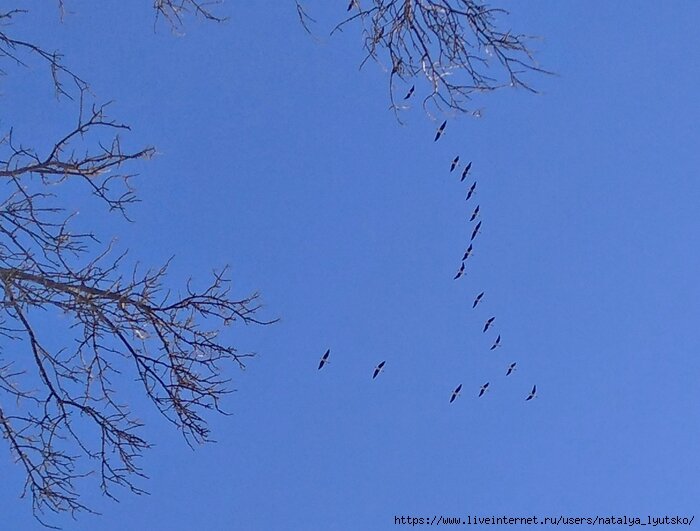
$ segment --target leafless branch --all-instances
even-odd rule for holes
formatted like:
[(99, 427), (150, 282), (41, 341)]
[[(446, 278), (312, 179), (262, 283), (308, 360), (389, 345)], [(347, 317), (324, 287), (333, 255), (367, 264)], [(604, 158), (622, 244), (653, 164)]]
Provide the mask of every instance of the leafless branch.
[[(334, 28), (332, 34), (356, 22), (361, 25), (367, 54), (361, 66), (371, 59), (385, 65), (390, 72), (389, 91), (392, 109), (396, 112), (403, 108), (401, 102), (407, 89), (416, 79), (425, 81), (423, 93), (423, 106), (430, 115), (429, 104), (442, 111), (473, 112), (469, 107), (473, 95), (508, 86), (536, 91), (527, 79), (527, 72), (547, 73), (536, 62), (529, 47), (532, 37), (499, 28), (497, 19), (508, 14), (504, 9), (496, 8), (475, 0), (352, 0), (348, 3), (348, 16)], [(302, 0), (295, 0), (298, 7)], [(404, 82), (397, 86), (397, 80)]]
[[(103, 244), (93, 232), (76, 230), (75, 214), (66, 206), (96, 198), (107, 210), (128, 219), (128, 209), (137, 199), (129, 169), (135, 161), (151, 158), (155, 148), (127, 149), (122, 138), (131, 128), (107, 116), (108, 105), (90, 104), (87, 84), (62, 64), (60, 54), (9, 36), (3, 29), (21, 10), (0, 13), (0, 58), (10, 59), (15, 65), (25, 65), (33, 57), (49, 65), (57, 93), (75, 99), (77, 120), (47, 149), (32, 148), (10, 129), (0, 135), (0, 233), (0, 432), (26, 476), (24, 494), (31, 497), (35, 516), (43, 522), (45, 513), (90, 511), (80, 498), (79, 485), (87, 476), (96, 476), (105, 495), (114, 497), (117, 486), (139, 494), (144, 492), (136, 483), (144, 474), (137, 462), (149, 445), (140, 433), (142, 424), (126, 400), (135, 381), (163, 416), (175, 425), (190, 445), (211, 440), (206, 415), (210, 410), (223, 413), (222, 400), (231, 390), (230, 366), (242, 368), (252, 352), (241, 352), (225, 339), (224, 329), (236, 323), (264, 325), (273, 322), (260, 318), (259, 294), (234, 297), (226, 269), (212, 271), (209, 282), (198, 288), (192, 280), (175, 290), (167, 274), (169, 263), (149, 270), (128, 262), (128, 253), (116, 251), (114, 243)], [(221, 20), (210, 13), (205, 2), (163, 0), (155, 2), (156, 11), (176, 27), (188, 9), (210, 20)], [(35, 145), (47, 145), (38, 132), (31, 142)], [(74, 81), (75, 90), (66, 89), (66, 79)]]

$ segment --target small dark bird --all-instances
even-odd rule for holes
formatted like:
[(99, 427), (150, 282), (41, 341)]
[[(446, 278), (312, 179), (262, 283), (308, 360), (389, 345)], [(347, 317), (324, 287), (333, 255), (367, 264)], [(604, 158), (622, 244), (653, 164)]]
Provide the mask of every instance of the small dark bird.
[(465, 264), (466, 263), (462, 262), (461, 266), (456, 275), (454, 278), (454, 280), (458, 279), (462, 276), (463, 276), (465, 269)]
[(459, 155), (453, 159), (453, 160), (451, 164), (450, 172), (452, 172), (457, 166), (459, 162)]
[(469, 256), (471, 256), (473, 249), (473, 245), (470, 244), (465, 253), (462, 260), (463, 262), (469, 258)]
[(480, 205), (477, 205), (471, 216), (469, 221), (471, 222), (475, 220), (478, 216), (480, 211)]
[(348, 13), (350, 11), (351, 11), (356, 4), (356, 0), (351, 0), (347, 8)]
[(376, 366), (374, 370), (373, 377), (371, 378), (375, 379), (383, 370), (384, 364), (385, 366), (386, 361), (382, 361)]
[(465, 168), (462, 173), (461, 179), (460, 182), (463, 182), (465, 179), (472, 166), (472, 162), (470, 161)]
[(329, 359), (330, 349), (328, 349), (323, 355), (320, 360), (319, 366), (318, 368), (319, 370), (324, 367), (325, 364), (329, 363)]
[(471, 237), (470, 241), (473, 241), (478, 233), (480, 232), (480, 227), (481, 229), (482, 222), (480, 221), (476, 226), (473, 231)]
[(516, 363), (514, 362), (509, 365), (506, 376), (508, 376), (513, 372), (516, 370)]
[(501, 338), (500, 334), (499, 334), (494, 343), (490, 349), (491, 350), (493, 350), (501, 346), (500, 344)]
[(462, 384), (459, 384), (452, 393), (450, 400), (450, 404), (451, 403), (459, 396), (460, 396), (460, 392), (462, 387)]
[(413, 94), (415, 89), (415, 85), (413, 85), (408, 92), (404, 98), (404, 100), (406, 100), (410, 98)]
[(536, 385), (534, 385), (532, 390), (529, 395), (526, 399), (526, 401), (528, 401), (534, 398), (536, 398)]
[(485, 292), (480, 292), (482, 293), (478, 294), (473, 303), (473, 308), (477, 308), (476, 307), (482, 299), (483, 297)]
[(439, 140), (443, 133), (445, 129), (447, 122), (446, 120), (445, 120), (438, 129), (436, 133), (434, 141), (435, 141)]
[(483, 332), (486, 332), (490, 327), (494, 321), (495, 319), (495, 317), (490, 317), (486, 322), (484, 327)]
[(489, 382), (488, 382), (481, 386), (479, 394), (479, 397), (482, 397), (488, 390), (489, 386)]
[(477, 185), (476, 180), (472, 185), (468, 191), (468, 193), (466, 198), (467, 202), (475, 193), (476, 185)]

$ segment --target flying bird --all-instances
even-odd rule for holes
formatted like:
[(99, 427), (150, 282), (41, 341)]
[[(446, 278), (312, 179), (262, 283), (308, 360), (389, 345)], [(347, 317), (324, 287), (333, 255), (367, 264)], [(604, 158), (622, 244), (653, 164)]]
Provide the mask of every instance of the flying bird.
[(490, 327), (494, 321), (495, 319), (495, 317), (490, 317), (486, 322), (484, 327), (483, 332), (486, 332)]
[(330, 349), (327, 349), (327, 350), (323, 355), (320, 360), (320, 362), (318, 368), (319, 370), (324, 367), (325, 364), (329, 363), (329, 359)]
[(408, 92), (404, 98), (404, 100), (406, 100), (410, 98), (413, 94), (415, 89), (415, 85), (413, 85)]
[(513, 372), (516, 370), (516, 362), (514, 362), (510, 364), (507, 371), (506, 376), (508, 376)]
[(371, 378), (375, 379), (383, 370), (384, 364), (385, 366), (386, 361), (382, 361), (376, 366), (374, 370), (373, 377)]
[(469, 258), (469, 256), (471, 256), (473, 250), (473, 246), (471, 243), (465, 252), (465, 253), (462, 259), (463, 262)]
[(477, 205), (477, 206), (473, 212), (469, 221), (471, 222), (475, 220), (478, 216), (480, 211), (480, 205)]
[(481, 397), (488, 391), (489, 386), (489, 382), (488, 382), (481, 386), (480, 391), (478, 396)]
[(458, 279), (462, 276), (463, 276), (465, 269), (465, 264), (466, 263), (462, 262), (461, 266), (456, 275), (454, 278), (454, 280)]
[(534, 398), (536, 398), (536, 385), (534, 385), (532, 390), (529, 395), (526, 399), (526, 401), (528, 401)]
[(470, 161), (465, 168), (462, 173), (461, 179), (460, 182), (463, 182), (465, 179), (472, 166), (472, 162)]
[(470, 241), (473, 241), (478, 233), (480, 232), (480, 230), (482, 223), (480, 220), (479, 222), (474, 229), (472, 233)]
[(443, 133), (445, 129), (447, 122), (446, 120), (445, 120), (438, 129), (436, 133), (434, 141), (435, 141), (439, 140)]
[(450, 404), (451, 403), (459, 396), (460, 396), (460, 392), (462, 387), (462, 384), (459, 384), (452, 393), (450, 400)]
[(500, 344), (501, 338), (500, 334), (499, 334), (494, 343), (490, 349), (491, 350), (493, 350), (501, 346)]
[(473, 308), (477, 308), (476, 307), (482, 299), (485, 293), (486, 292), (480, 292), (482, 293), (478, 294), (473, 303)]
[(472, 185), (468, 191), (468, 193), (466, 198), (467, 202), (475, 193), (476, 185), (477, 185), (476, 180)]
[(451, 173), (458, 165), (460, 156), (458, 154), (453, 160), (451, 164), (450, 171)]

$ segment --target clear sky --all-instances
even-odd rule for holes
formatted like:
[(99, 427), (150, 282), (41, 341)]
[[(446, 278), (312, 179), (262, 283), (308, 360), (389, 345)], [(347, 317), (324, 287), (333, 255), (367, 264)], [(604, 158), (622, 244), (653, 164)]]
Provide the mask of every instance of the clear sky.
[[(415, 102), (400, 125), (388, 109), (387, 73), (373, 63), (358, 71), (363, 55), (357, 26), (330, 38), (329, 29), (345, 15), (345, 2), (306, 1), (307, 11), (318, 20), (311, 37), (300, 28), (293, 2), (227, 2), (219, 11), (231, 19), (220, 25), (189, 19), (184, 36), (173, 36), (163, 24), (154, 32), (150, 2), (68, 0), (64, 22), (40, 0), (17, 2), (31, 11), (15, 23), (14, 34), (61, 50), (102, 101), (113, 100), (111, 115), (133, 126), (129, 145), (155, 144), (160, 156), (137, 166), (139, 202), (128, 225), (87, 206), (82, 218), (107, 239), (116, 234), (142, 263), (156, 265), (174, 253), (174, 282), (192, 275), (203, 280), (214, 265), (231, 264), (236, 292), (262, 291), (267, 316), (282, 319), (274, 327), (234, 329), (232, 341), (258, 354), (245, 371), (231, 370), (236, 390), (224, 405), (233, 415), (210, 418), (216, 443), (193, 451), (133, 386), (125, 392), (148, 425), (142, 433), (157, 445), (140, 462), (150, 479), (140, 483), (148, 497), (119, 492), (118, 505), (86, 487), (84, 499), (103, 515), (51, 519), (69, 530), (394, 530), (394, 516), (507, 516), (692, 515), (700, 499), (700, 281), (700, 119), (699, 4), (694, 2), (513, 2), (505, 25), (544, 38), (534, 43), (540, 63), (559, 75), (530, 78), (542, 94), (513, 90), (494, 93), (475, 101), (484, 117), (450, 116), (446, 136), (434, 144), (436, 125)], [(0, 102), (2, 129), (11, 124), (28, 139), (52, 139), (72, 119), (69, 105), (55, 102), (47, 74), (38, 68), (2, 78)], [(0, 466), (0, 529), (39, 530), (28, 500), (19, 500), (23, 477), (4, 448)], [(465, 279), (452, 281), (473, 226), (467, 218), (479, 203), (483, 222)], [(448, 165), (457, 154), (472, 162), (479, 194), (465, 204), (466, 187)], [(491, 315), (503, 347), (489, 351), (494, 335), (480, 331)], [(318, 372), (318, 358), (331, 347), (331, 364)], [(384, 359), (385, 371), (373, 382), (372, 368)], [(462, 396), (449, 405), (450, 392), (462, 382)], [(480, 290), (487, 293), (476, 311), (470, 305)], [(538, 400), (524, 402), (533, 384), (538, 385)], [(478, 400), (479, 386), (489, 380), (491, 391)], [(518, 372), (504, 376), (510, 362), (518, 362)]]

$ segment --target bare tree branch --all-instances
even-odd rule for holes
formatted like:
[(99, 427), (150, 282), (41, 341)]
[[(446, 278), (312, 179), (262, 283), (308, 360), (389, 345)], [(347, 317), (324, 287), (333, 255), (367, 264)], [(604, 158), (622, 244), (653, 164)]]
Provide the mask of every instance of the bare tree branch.
[[(87, 83), (62, 64), (60, 54), (9, 36), (4, 28), (21, 10), (0, 13), (0, 57), (20, 67), (35, 59), (49, 66), (56, 92), (75, 100), (77, 119), (48, 149), (31, 148), (10, 129), (0, 136), (0, 184), (5, 188), (0, 198), (0, 286), (3, 295), (0, 310), (0, 355), (0, 432), (26, 476), (24, 494), (31, 496), (34, 513), (41, 522), (45, 513), (91, 511), (80, 499), (79, 488), (82, 479), (95, 474), (106, 496), (114, 497), (116, 486), (141, 494), (137, 481), (144, 476), (137, 460), (150, 445), (139, 433), (142, 424), (126, 402), (134, 380), (163, 416), (174, 424), (190, 445), (211, 440), (205, 415), (209, 411), (224, 412), (220, 401), (231, 391), (230, 366), (243, 367), (252, 353), (240, 351), (223, 338), (222, 329), (237, 323), (262, 325), (272, 322), (259, 317), (261, 307), (258, 293), (234, 298), (225, 269), (213, 271), (209, 283), (198, 289), (192, 280), (174, 290), (167, 275), (169, 262), (151, 270), (127, 264), (127, 251), (117, 252), (113, 242), (103, 245), (94, 233), (75, 230), (75, 213), (66, 206), (93, 198), (128, 221), (128, 208), (137, 200), (129, 165), (155, 155), (152, 146), (129, 151), (121, 139), (131, 128), (107, 116), (108, 105), (87, 104), (91, 97)], [(211, 20), (221, 20), (210, 13), (205, 2), (160, 0), (153, 5), (175, 28), (186, 10)], [(47, 145), (37, 137), (34, 145)], [(70, 79), (75, 87), (64, 85)]]
[[(426, 81), (423, 93), (423, 106), (430, 115), (429, 104), (439, 111), (475, 112), (469, 107), (473, 94), (492, 91), (502, 87), (518, 87), (535, 92), (525, 75), (529, 72), (548, 73), (537, 64), (529, 47), (532, 37), (501, 29), (497, 23), (497, 17), (507, 15), (506, 11), (476, 0), (350, 0), (347, 9), (349, 15), (333, 29), (332, 34), (356, 22), (361, 25), (367, 54), (360, 67), (371, 59), (384, 65), (390, 73), (389, 92), (391, 107), (397, 114), (404, 106), (401, 102), (407, 89), (417, 79)], [(295, 0), (300, 13), (304, 13), (300, 0)], [(397, 79), (404, 83), (397, 86)]]
[(222, 22), (226, 19), (215, 15), (211, 6), (222, 3), (218, 0), (210, 2), (203, 2), (196, 0), (154, 0), (153, 5), (156, 12), (157, 20), (160, 16), (169, 24), (174, 31), (180, 30), (184, 22), (184, 16), (189, 13), (199, 16), (209, 21)]

